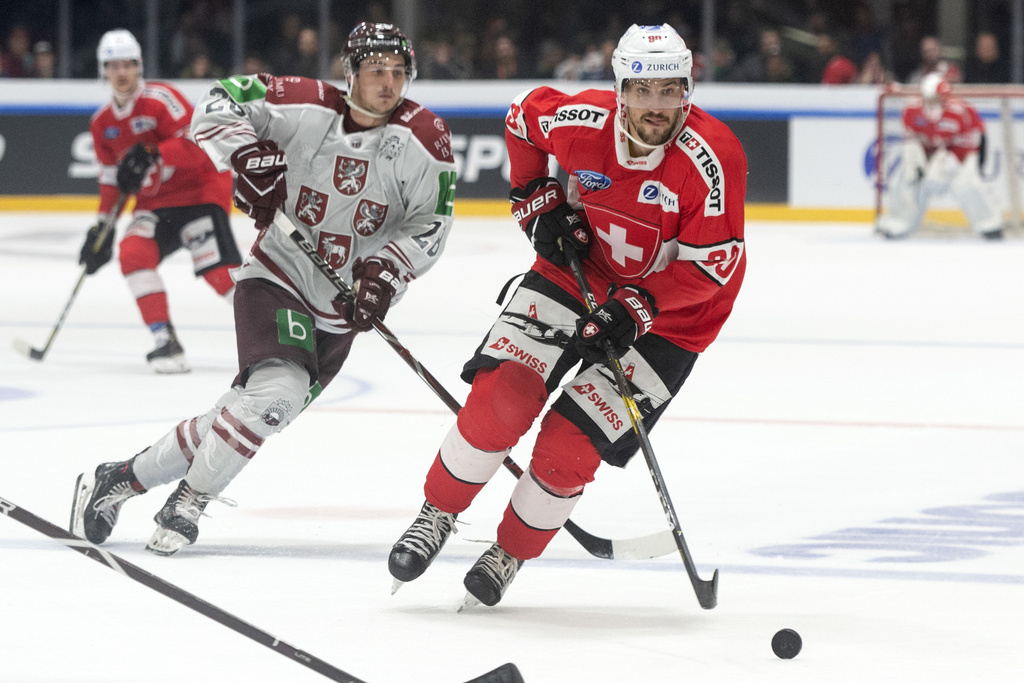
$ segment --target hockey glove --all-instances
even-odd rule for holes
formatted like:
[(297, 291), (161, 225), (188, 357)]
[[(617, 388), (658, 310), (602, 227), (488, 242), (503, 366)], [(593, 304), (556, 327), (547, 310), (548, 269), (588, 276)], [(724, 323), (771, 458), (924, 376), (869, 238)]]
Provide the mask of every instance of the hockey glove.
[(161, 157), (159, 150), (155, 144), (137, 143), (128, 151), (118, 164), (116, 182), (120, 191), (125, 194), (134, 194), (139, 191), (152, 166), (158, 163)]
[(103, 223), (101, 222), (89, 228), (85, 241), (80, 252), (79, 264), (85, 266), (88, 276), (93, 274), (112, 259), (114, 229), (107, 231), (100, 243), (100, 238), (103, 231)]
[(540, 256), (559, 266), (564, 266), (568, 263), (559, 240), (568, 241), (577, 251), (581, 259), (586, 257), (590, 244), (585, 222), (567, 202), (565, 193), (560, 183), (555, 178), (545, 177), (532, 180), (523, 188), (513, 188), (510, 193), (513, 215)]
[(277, 210), (283, 206), (287, 198), (287, 190), (285, 176), (288, 167), (285, 158), (284, 152), (279, 150), (275, 142), (268, 140), (253, 143), (240, 148), (231, 155), (231, 163), (237, 175), (233, 199), (234, 205), (254, 220), (256, 229), (266, 229), (272, 221)]
[(352, 301), (345, 301), (339, 298), (334, 299), (334, 306), (345, 318), (353, 329), (359, 332), (364, 332), (372, 329), (374, 320), (383, 320), (390, 306), (391, 300), (398, 290), (400, 274), (395, 265), (383, 258), (372, 257), (363, 261), (359, 261), (353, 266), (354, 290), (355, 295)]
[(609, 299), (592, 312), (578, 319), (576, 325), (577, 331), (576, 350), (585, 361), (592, 363), (602, 363), (608, 359), (605, 348), (605, 340), (609, 340), (613, 358), (617, 359), (622, 357), (641, 335), (649, 331), (658, 312), (652, 295), (642, 288), (630, 284), (617, 289), (613, 283), (609, 289)]

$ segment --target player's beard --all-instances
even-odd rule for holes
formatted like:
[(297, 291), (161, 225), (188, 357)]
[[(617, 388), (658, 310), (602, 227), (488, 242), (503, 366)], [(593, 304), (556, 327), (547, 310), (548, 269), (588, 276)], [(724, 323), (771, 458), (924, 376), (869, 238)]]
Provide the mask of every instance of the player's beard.
[(680, 118), (682, 114), (682, 109), (662, 110), (642, 110), (635, 113), (632, 108), (627, 108), (626, 113), (629, 124), (640, 141), (652, 147), (657, 147), (670, 141), (678, 131)]

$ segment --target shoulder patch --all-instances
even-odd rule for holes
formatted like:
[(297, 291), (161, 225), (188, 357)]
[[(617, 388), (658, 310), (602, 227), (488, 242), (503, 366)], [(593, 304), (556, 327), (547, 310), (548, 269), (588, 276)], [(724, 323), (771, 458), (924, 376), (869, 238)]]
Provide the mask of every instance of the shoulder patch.
[(587, 104), (570, 104), (558, 108), (552, 116), (538, 117), (540, 128), (545, 137), (549, 137), (552, 129), (564, 126), (587, 127), (598, 129), (602, 129), (610, 118), (611, 111), (606, 109)]
[(267, 88), (256, 76), (237, 75), (219, 80), (220, 84), (236, 102), (243, 103), (265, 99)]
[(428, 109), (417, 103), (406, 99), (392, 115), (389, 124), (408, 128), (412, 134), (427, 151), (438, 161), (450, 162), (454, 160), (451, 147), (451, 132), (445, 121)]
[(189, 112), (188, 107), (182, 102), (177, 93), (166, 87), (155, 83), (148, 83), (144, 89), (142, 95), (154, 99), (162, 103), (166, 108), (169, 114), (176, 120), (188, 116)]
[(725, 181), (721, 165), (714, 151), (701, 136), (686, 127), (677, 140), (676, 145), (687, 154), (699, 170), (709, 190), (705, 200), (704, 216), (718, 216), (724, 214), (724, 203)]

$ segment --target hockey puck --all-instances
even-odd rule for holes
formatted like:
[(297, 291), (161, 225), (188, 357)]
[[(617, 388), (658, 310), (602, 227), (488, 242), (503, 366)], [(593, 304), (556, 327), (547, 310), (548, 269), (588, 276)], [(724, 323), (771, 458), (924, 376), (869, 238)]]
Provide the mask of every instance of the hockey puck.
[(782, 659), (791, 659), (797, 656), (801, 650), (802, 644), (802, 640), (799, 634), (795, 631), (788, 628), (784, 628), (777, 632), (772, 639), (771, 643), (772, 649), (776, 656)]

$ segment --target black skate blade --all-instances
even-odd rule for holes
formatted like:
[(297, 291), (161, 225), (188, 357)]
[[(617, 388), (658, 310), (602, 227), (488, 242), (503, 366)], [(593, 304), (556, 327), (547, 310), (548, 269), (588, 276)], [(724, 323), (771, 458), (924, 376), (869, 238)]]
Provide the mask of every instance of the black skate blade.
[(524, 679), (516, 666), (511, 662), (503, 665), (481, 676), (466, 682), (467, 683), (524, 683)]

